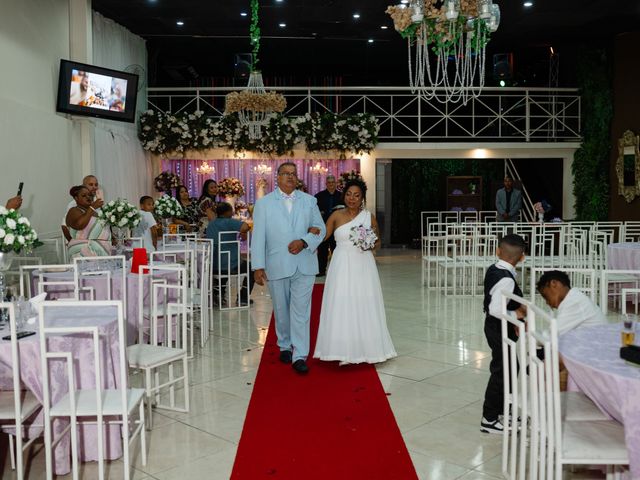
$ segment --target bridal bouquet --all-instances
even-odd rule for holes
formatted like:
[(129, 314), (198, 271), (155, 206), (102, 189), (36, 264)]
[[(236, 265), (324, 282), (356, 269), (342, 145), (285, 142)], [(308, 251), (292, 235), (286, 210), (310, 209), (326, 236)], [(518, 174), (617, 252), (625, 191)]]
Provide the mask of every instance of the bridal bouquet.
[(154, 212), (158, 217), (163, 218), (181, 217), (183, 214), (183, 209), (178, 200), (166, 194), (156, 200), (155, 205)]
[(127, 201), (128, 200), (118, 198), (107, 203), (99, 210), (98, 217), (104, 224), (114, 227), (134, 229), (141, 221), (141, 216), (138, 209)]
[(38, 244), (37, 238), (37, 234), (26, 217), (22, 216), (19, 212), (13, 209), (7, 210), (4, 206), (0, 206), (0, 252), (6, 253), (10, 252), (19, 253), (24, 250), (29, 251)]
[(375, 232), (372, 228), (362, 225), (358, 225), (350, 228), (350, 235), (349, 239), (352, 241), (353, 245), (357, 247), (362, 251), (367, 251), (373, 249), (378, 238)]

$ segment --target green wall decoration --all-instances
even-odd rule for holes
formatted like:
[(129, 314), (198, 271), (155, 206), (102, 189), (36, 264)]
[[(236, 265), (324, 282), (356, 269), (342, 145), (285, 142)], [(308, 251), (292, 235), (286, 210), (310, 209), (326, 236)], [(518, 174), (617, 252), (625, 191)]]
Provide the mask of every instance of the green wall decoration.
[(610, 130), (613, 114), (613, 102), (611, 84), (611, 71), (606, 52), (602, 50), (584, 50), (578, 62), (578, 81), (581, 93), (582, 129), (583, 141), (580, 149), (575, 152), (573, 165), (574, 183), (574, 193), (576, 200), (576, 220), (597, 221), (607, 220), (609, 207), (609, 184)]

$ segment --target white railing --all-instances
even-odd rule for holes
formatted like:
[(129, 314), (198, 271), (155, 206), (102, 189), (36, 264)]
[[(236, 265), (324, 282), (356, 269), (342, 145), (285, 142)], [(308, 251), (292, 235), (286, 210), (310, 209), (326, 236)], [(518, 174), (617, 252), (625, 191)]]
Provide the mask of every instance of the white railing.
[[(424, 142), (436, 140), (463, 141), (472, 139), (485, 141), (546, 142), (580, 141), (581, 100), (577, 89), (561, 88), (484, 88), (480, 96), (471, 100), (465, 105), (429, 101), (417, 95), (407, 87), (275, 87), (269, 89), (282, 93), (287, 99), (286, 116), (303, 115), (308, 112), (330, 112), (344, 114), (369, 113), (375, 115), (380, 125), (379, 139), (383, 142)], [(240, 87), (187, 87), (183, 88), (148, 88), (148, 104), (150, 109), (176, 113), (187, 111), (201, 110), (215, 119), (224, 113), (224, 96), (231, 91), (238, 91)]]

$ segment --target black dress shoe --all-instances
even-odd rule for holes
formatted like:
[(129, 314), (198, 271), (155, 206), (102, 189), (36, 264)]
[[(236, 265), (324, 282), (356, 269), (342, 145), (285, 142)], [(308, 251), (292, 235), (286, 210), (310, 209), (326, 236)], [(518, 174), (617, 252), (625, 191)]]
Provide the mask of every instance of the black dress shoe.
[(301, 359), (298, 359), (300, 360), (296, 360), (292, 365), (292, 368), (299, 374), (307, 374), (309, 370), (308, 366), (306, 364), (305, 360)]
[(286, 363), (291, 363), (292, 361), (292, 352), (289, 350), (284, 350), (280, 352), (280, 354), (279, 358), (281, 362)]

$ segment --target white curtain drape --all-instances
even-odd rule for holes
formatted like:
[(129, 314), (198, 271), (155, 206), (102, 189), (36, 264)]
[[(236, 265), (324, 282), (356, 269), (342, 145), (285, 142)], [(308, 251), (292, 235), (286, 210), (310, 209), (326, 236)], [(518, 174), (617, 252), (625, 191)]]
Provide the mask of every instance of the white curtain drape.
[[(150, 156), (143, 150), (137, 136), (137, 124), (119, 122), (107, 120), (95, 120), (94, 147), (95, 172), (105, 191), (105, 197), (110, 200), (117, 197), (126, 198), (136, 206), (140, 196), (152, 193), (152, 168)], [(146, 72), (147, 65), (147, 56), (145, 40), (113, 21), (104, 17), (97, 12), (93, 12), (93, 65), (120, 70), (124, 70), (128, 67), (139, 65)], [(147, 102), (146, 91), (146, 73), (139, 80), (136, 117), (146, 109)]]

